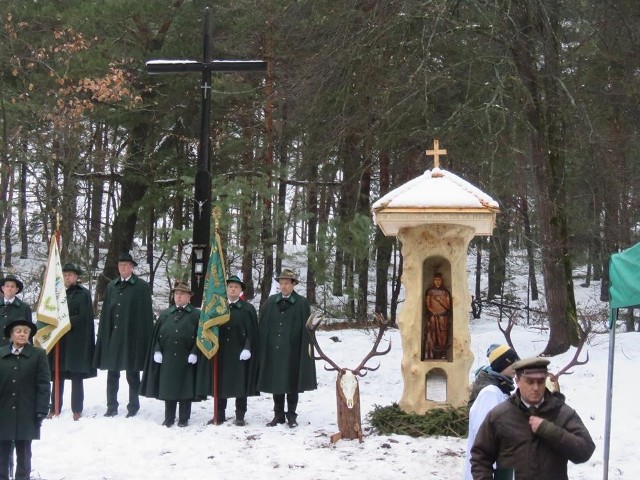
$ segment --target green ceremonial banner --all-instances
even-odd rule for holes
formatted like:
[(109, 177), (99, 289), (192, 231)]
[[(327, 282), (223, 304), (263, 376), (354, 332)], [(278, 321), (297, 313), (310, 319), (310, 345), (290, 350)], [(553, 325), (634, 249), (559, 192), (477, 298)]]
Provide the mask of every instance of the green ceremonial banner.
[(197, 346), (209, 360), (217, 353), (219, 346), (218, 335), (219, 325), (226, 323), (230, 318), (226, 292), (226, 276), (223, 253), (219, 235), (216, 229), (213, 236), (205, 280), (202, 305), (197, 334)]

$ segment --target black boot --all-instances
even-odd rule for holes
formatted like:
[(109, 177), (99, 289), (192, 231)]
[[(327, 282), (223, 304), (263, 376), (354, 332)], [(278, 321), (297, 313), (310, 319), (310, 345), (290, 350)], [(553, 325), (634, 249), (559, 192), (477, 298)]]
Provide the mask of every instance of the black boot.
[(270, 427), (285, 423), (286, 420), (284, 408), (285, 398), (285, 394), (273, 394), (274, 408), (274, 417), (272, 421), (266, 424), (266, 425)]
[(219, 410), (217, 416), (217, 418), (216, 425), (220, 425), (224, 423), (226, 420), (225, 410)]
[(284, 414), (275, 413), (273, 420), (268, 423), (265, 425), (270, 427), (275, 426), (279, 424), (284, 424), (286, 420)]
[(286, 415), (287, 422), (290, 428), (294, 428), (298, 426), (297, 419), (297, 414), (294, 412), (287, 412)]
[(244, 419), (245, 413), (244, 411), (236, 411), (236, 416), (234, 422), (235, 425), (238, 426), (245, 426), (245, 424), (246, 424)]

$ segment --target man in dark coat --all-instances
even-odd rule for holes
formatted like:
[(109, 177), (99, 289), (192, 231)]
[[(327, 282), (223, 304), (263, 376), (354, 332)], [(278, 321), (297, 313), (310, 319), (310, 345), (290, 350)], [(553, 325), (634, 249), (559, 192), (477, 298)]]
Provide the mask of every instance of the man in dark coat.
[(8, 323), (4, 329), (4, 337), (10, 339), (9, 345), (0, 346), (0, 480), (8, 479), (12, 442), (14, 442), (17, 458), (14, 480), (29, 480), (31, 470), (31, 441), (40, 438), (40, 426), (49, 409), (50, 373), (45, 350), (30, 344), (29, 339), (36, 333), (36, 327), (31, 320), (19, 319)]
[(137, 264), (129, 253), (125, 251), (118, 259), (119, 277), (111, 281), (107, 286), (101, 312), (94, 358), (94, 366), (102, 370), (107, 370), (107, 410), (104, 416), (111, 417), (118, 414), (118, 403), (117, 396), (119, 388), (120, 371), (125, 371), (129, 389), (129, 401), (127, 405), (127, 417), (135, 416), (140, 408), (139, 397), (140, 373), (143, 369), (149, 342), (153, 328), (153, 315), (150, 288), (146, 282), (132, 272)]
[[(261, 308), (259, 320), (259, 373), (257, 387), (259, 391), (273, 394), (275, 417), (266, 426), (273, 426), (287, 422), (290, 427), (298, 426), (296, 410), (300, 392), (317, 389), (315, 362), (310, 352), (310, 339), (305, 326), (310, 314), (310, 307), (307, 299), (294, 291), (294, 287), (299, 281), (295, 273), (290, 269), (286, 269), (275, 279), (279, 282), (280, 293), (270, 296)], [(285, 394), (288, 409), (285, 415)]]
[[(0, 332), (4, 329), (9, 322), (18, 319), (24, 319), (32, 321), (32, 312), (30, 306), (15, 296), (21, 293), (24, 287), (23, 283), (15, 275), (9, 274), (0, 280), (0, 288), (3, 294), (0, 303)], [(0, 346), (8, 345), (10, 343), (7, 337), (0, 339)]]
[(259, 395), (256, 385), (257, 377), (257, 341), (258, 329), (257, 314), (255, 308), (249, 303), (239, 297), (246, 286), (237, 276), (233, 275), (226, 280), (228, 302), (230, 313), (230, 320), (219, 327), (218, 374), (218, 423), (222, 423), (226, 420), (225, 411), (228, 398), (235, 398), (235, 425), (241, 426), (245, 425), (245, 414), (247, 410), (247, 397)]
[(153, 330), (148, 357), (145, 365), (140, 392), (145, 396), (165, 401), (165, 416), (162, 426), (170, 427), (175, 423), (176, 409), (179, 403), (178, 427), (186, 427), (190, 418), (192, 400), (199, 400), (196, 390), (196, 363), (202, 359), (196, 342), (200, 310), (189, 304), (192, 294), (188, 285), (178, 281), (172, 290), (175, 304), (161, 312)]
[(537, 480), (541, 479), (568, 480), (567, 465), (569, 460), (576, 464), (588, 461), (596, 448), (589, 433), (576, 412), (565, 403), (564, 395), (553, 393), (545, 388), (549, 359), (534, 358), (519, 361), (513, 364), (516, 374), (517, 391), (508, 400), (501, 403), (488, 413), (477, 434), (471, 453), (471, 470), (474, 480), (487, 480), (497, 478), (516, 478), (520, 480)]
[[(83, 274), (81, 269), (72, 263), (67, 263), (62, 268), (71, 326), (71, 330), (63, 336), (57, 344), (59, 359), (60, 383), (58, 389), (58, 407), (62, 409), (65, 378), (71, 380), (71, 406), (74, 421), (79, 420), (83, 411), (84, 393), (83, 379), (96, 377), (96, 370), (92, 365), (95, 347), (94, 313), (90, 291), (79, 284), (79, 276)], [(55, 413), (53, 409), (55, 404), (55, 379), (52, 391), (50, 418)], [(55, 349), (49, 356), (53, 376), (55, 360)]]

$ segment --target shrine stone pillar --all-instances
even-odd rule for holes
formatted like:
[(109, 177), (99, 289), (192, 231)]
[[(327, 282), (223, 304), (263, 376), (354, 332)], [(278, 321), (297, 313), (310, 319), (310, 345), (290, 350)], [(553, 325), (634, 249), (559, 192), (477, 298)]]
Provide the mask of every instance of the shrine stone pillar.
[[(431, 409), (447, 406), (460, 407), (468, 401), (468, 379), (473, 357), (470, 347), (469, 319), (471, 306), (467, 272), (467, 255), (469, 243), (475, 235), (491, 235), (499, 209), (497, 202), (474, 186), (452, 173), (436, 167), (384, 196), (373, 205), (374, 220), (387, 236), (397, 236), (402, 244), (403, 266), (402, 283), (405, 290), (405, 301), (398, 317), (403, 352), (401, 367), (404, 387), (399, 406), (405, 412), (422, 414)], [(434, 308), (442, 313), (434, 316), (425, 297), (427, 292), (436, 303)], [(435, 297), (427, 290), (439, 284)]]

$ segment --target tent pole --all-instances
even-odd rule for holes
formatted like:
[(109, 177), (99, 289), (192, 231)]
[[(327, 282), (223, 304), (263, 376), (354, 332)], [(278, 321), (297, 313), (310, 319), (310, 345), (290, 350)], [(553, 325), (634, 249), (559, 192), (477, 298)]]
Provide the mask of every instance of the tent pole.
[(613, 373), (615, 346), (615, 336), (618, 317), (618, 309), (616, 309), (611, 312), (612, 321), (609, 330), (609, 347), (608, 364), (607, 385), (605, 394), (606, 398), (605, 426), (604, 441), (604, 445), (603, 480), (608, 480), (610, 446), (611, 424), (612, 401), (613, 385)]

